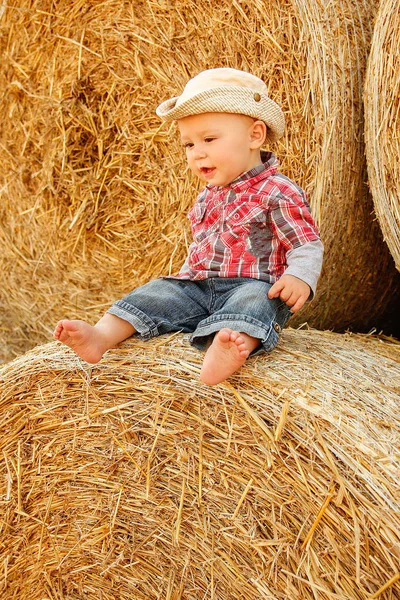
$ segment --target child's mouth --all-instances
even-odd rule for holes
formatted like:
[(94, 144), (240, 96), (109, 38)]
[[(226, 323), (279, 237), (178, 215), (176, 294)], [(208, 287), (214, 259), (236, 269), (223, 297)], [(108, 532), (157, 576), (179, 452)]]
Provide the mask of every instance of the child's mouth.
[(215, 171), (215, 168), (207, 167), (201, 167), (200, 170), (201, 174), (205, 177), (207, 178), (211, 176)]

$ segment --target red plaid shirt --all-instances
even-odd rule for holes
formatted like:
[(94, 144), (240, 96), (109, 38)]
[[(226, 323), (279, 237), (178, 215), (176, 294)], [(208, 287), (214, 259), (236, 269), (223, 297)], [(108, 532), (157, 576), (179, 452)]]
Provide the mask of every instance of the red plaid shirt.
[(194, 280), (200, 280), (212, 277), (247, 277), (264, 280), (272, 284), (282, 275), (287, 267), (287, 253), (301, 246), (319, 240), (318, 229), (311, 215), (304, 191), (289, 179), (278, 172), (278, 161), (272, 153), (263, 153), (263, 164), (243, 174), (226, 187), (206, 186), (199, 195), (188, 215), (192, 225), (193, 242), (189, 248), (188, 257), (176, 277)]

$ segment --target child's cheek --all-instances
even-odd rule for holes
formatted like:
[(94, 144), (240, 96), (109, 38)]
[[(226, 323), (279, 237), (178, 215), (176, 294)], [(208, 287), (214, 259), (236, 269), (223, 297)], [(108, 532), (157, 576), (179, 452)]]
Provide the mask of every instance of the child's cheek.
[(195, 161), (188, 158), (188, 165), (191, 170), (194, 174), (202, 179), (204, 179), (204, 178), (201, 172), (197, 167)]

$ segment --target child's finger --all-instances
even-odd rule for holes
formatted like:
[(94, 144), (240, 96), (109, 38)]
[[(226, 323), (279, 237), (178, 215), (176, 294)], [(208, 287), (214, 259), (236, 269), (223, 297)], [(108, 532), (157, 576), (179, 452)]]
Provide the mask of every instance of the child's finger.
[(284, 286), (283, 285), (281, 282), (281, 280), (279, 280), (273, 284), (268, 293), (268, 296), (270, 299), (274, 298), (279, 297), (282, 290)]
[(299, 310), (303, 306), (305, 302), (305, 298), (302, 296), (300, 296), (290, 310), (291, 313), (294, 313)]

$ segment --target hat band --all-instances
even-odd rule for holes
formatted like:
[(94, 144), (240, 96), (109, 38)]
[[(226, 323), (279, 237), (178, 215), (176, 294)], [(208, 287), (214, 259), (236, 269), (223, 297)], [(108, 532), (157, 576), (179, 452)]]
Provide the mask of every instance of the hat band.
[(240, 114), (246, 115), (265, 122), (268, 128), (267, 138), (269, 142), (275, 141), (283, 135), (285, 124), (283, 112), (277, 104), (266, 95), (245, 87), (225, 86), (202, 91), (195, 95), (177, 103), (180, 97), (170, 99), (162, 103), (157, 109), (157, 114), (167, 122), (180, 119), (192, 115), (213, 112)]

